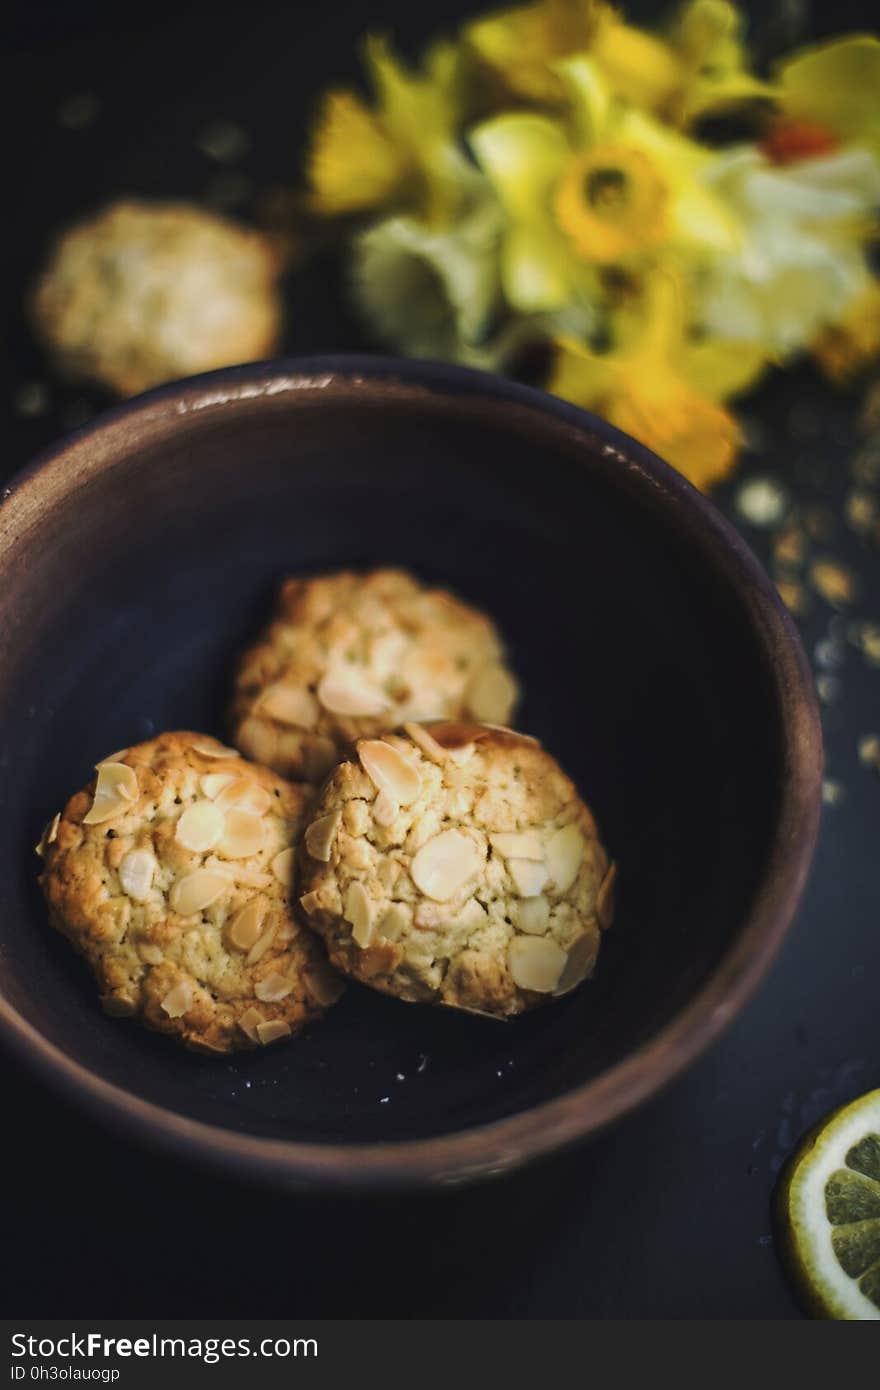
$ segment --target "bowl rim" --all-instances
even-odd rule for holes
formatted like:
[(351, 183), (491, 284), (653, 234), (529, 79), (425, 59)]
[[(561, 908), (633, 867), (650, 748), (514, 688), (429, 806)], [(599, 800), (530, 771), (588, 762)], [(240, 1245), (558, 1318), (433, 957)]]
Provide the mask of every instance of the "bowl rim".
[[(610, 1068), (559, 1096), (486, 1124), (415, 1139), (352, 1144), (318, 1143), (262, 1137), (195, 1120), (105, 1080), (52, 1044), (0, 994), (0, 1037), (44, 1080), (114, 1128), (177, 1155), (238, 1176), (295, 1189), (356, 1190), (455, 1185), (506, 1172), (599, 1131), (668, 1084), (716, 1040), (757, 989), (778, 952), (804, 888), (818, 830), (823, 760), (821, 727), (811, 671), (794, 624), (765, 571), (739, 533), (686, 479), (645, 447), (596, 416), (538, 390), (470, 368), (390, 357), (341, 354), (279, 359), (223, 369), (165, 385), (111, 408), (54, 444), (13, 475), (0, 496), (0, 522), (11, 498), (19, 498), (84, 441), (124, 439), (134, 425), (149, 430), (196, 411), (218, 411), (291, 392), (343, 390), (365, 398), (379, 389), (397, 399), (471, 395), (522, 407), (565, 426), (585, 443), (591, 439), (640, 486), (647, 484), (657, 498), (718, 549), (718, 560), (764, 653), (778, 706), (785, 775), (771, 851), (751, 908), (727, 952), (685, 1007), (660, 1030)], [(114, 457), (103, 455), (95, 468), (112, 466)]]

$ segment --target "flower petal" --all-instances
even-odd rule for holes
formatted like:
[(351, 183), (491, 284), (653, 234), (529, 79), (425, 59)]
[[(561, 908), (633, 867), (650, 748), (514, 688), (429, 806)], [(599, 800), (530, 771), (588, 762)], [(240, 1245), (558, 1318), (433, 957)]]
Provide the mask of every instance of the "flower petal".
[(411, 355), (461, 358), (467, 345), (481, 343), (497, 313), (500, 296), (498, 265), (501, 213), (493, 200), (489, 200), (450, 230), (437, 231), (413, 218), (397, 217), (380, 222), (359, 237), (355, 244), (355, 289), (358, 300), (382, 335)]
[(665, 104), (682, 83), (685, 73), (682, 63), (666, 42), (644, 30), (623, 23), (609, 7), (598, 24), (590, 52), (615, 93), (628, 102), (649, 109), (655, 109)]
[(378, 206), (390, 196), (408, 166), (406, 152), (395, 145), (379, 121), (354, 92), (335, 90), (327, 93), (323, 101), (313, 135), (308, 161), (309, 178), (313, 194), (313, 205), (318, 211), (332, 215)]
[(554, 230), (514, 223), (506, 232), (502, 246), (501, 273), (505, 296), (512, 307), (523, 313), (537, 313), (560, 309), (571, 298), (573, 267), (566, 247), (560, 243)]
[(519, 6), (472, 22), (464, 30), (465, 42), (484, 64), (496, 72), (510, 90), (531, 99), (550, 104), (560, 101), (564, 95), (563, 84), (553, 65), (556, 59), (590, 49), (603, 8), (593, 0), (537, 0), (537, 3)]
[(880, 89), (880, 39), (870, 34), (849, 36), (807, 48), (782, 63), (777, 72), (781, 104), (788, 113), (818, 121), (843, 138), (880, 145), (880, 104), (876, 95)]
[(585, 408), (592, 408), (601, 402), (611, 391), (617, 379), (618, 368), (614, 354), (610, 353), (601, 354), (592, 352), (582, 344), (572, 339), (559, 338), (553, 364), (546, 389), (553, 394)]
[(713, 339), (704, 339), (687, 344), (682, 352), (681, 361), (682, 374), (697, 392), (708, 399), (722, 401), (738, 395), (752, 388), (765, 372), (772, 360), (764, 346)]
[(524, 113), (497, 117), (479, 126), (470, 133), (469, 142), (476, 158), (493, 186), (510, 217), (533, 222), (545, 214), (552, 191), (561, 175), (569, 155), (569, 147), (562, 127), (550, 118)]
[(605, 138), (611, 111), (611, 91), (598, 66), (582, 55), (557, 63), (557, 69), (564, 82), (570, 102), (571, 115), (578, 145), (590, 145)]

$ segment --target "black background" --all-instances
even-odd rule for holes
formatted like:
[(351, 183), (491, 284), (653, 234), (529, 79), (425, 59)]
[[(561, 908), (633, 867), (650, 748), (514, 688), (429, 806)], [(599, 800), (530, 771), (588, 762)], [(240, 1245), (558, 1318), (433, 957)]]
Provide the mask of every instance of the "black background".
[[(491, 1186), (425, 1199), (319, 1201), (245, 1189), (141, 1151), (101, 1130), (5, 1062), (4, 1071), (3, 1312), (36, 1316), (625, 1317), (796, 1317), (772, 1247), (769, 1202), (775, 1174), (798, 1134), (828, 1108), (880, 1083), (876, 998), (880, 955), (876, 853), (880, 780), (857, 762), (857, 738), (880, 728), (879, 677), (851, 650), (840, 676), (840, 696), (824, 710), (829, 776), (843, 787), (843, 799), (827, 809), (812, 882), (792, 936), (763, 991), (709, 1055), (667, 1092), (591, 1145)], [(368, 27), (391, 30), (410, 48), (475, 8), (465, 3), (272, 5), (253, 0), (247, 6), (151, 4), (144, 12), (96, 3), (13, 5), (2, 84), (5, 98), (6, 286), (12, 310), (2, 472), (10, 472), (102, 403), (97, 396), (53, 384), (19, 317), (20, 299), (54, 229), (119, 193), (214, 197), (222, 170), (197, 148), (198, 131), (216, 117), (237, 121), (253, 139), (241, 166), (255, 190), (296, 180), (303, 132), (322, 84), (356, 76), (355, 40)], [(800, 502), (840, 509), (857, 440), (857, 398), (831, 392), (807, 370), (771, 381), (747, 407), (755, 447), (741, 474), (773, 472)], [(290, 280), (287, 351), (305, 353), (375, 347), (347, 309), (333, 258), (321, 258)], [(765, 53), (810, 34), (870, 26), (870, 4), (806, 7), (784, 0), (751, 6)], [(861, 575), (860, 617), (880, 618), (877, 552), (838, 524), (827, 548)], [(99, 96), (99, 115), (86, 130), (68, 130), (57, 119), (61, 104), (82, 91)], [(21, 414), (22, 385), (49, 383), (49, 409), (35, 416)], [(817, 601), (803, 628), (808, 652), (825, 633), (831, 613)], [(640, 19), (657, 7), (633, 4), (629, 12)], [(718, 499), (731, 512), (735, 485)], [(763, 535), (748, 536), (763, 554)]]

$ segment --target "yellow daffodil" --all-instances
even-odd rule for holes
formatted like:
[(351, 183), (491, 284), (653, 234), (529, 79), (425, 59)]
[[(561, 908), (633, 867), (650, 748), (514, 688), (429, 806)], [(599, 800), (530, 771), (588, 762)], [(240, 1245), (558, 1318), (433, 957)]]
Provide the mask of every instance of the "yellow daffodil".
[(619, 13), (603, 0), (541, 0), (476, 21), (465, 28), (465, 41), (483, 64), (515, 95), (547, 106), (563, 103), (568, 95), (557, 65), (562, 58), (584, 55), (596, 64), (614, 93), (629, 103), (664, 116), (677, 124), (745, 100), (768, 95), (771, 89), (749, 72), (739, 10), (727, 0), (691, 0), (681, 8), (666, 33), (658, 35), (626, 23)]
[(662, 247), (683, 248), (694, 257), (734, 246), (737, 232), (722, 203), (701, 185), (701, 171), (712, 159), (699, 145), (614, 99), (594, 63), (578, 57), (559, 65), (571, 97), (568, 123), (527, 111), (497, 117), (479, 126), (469, 137), (476, 158), (509, 218), (501, 253), (501, 277), (509, 303), (520, 312), (547, 312), (596, 295), (595, 268), (617, 263), (637, 263)]
[(365, 59), (377, 103), (372, 108), (354, 92), (346, 89), (331, 90), (325, 97), (316, 122), (307, 162), (314, 210), (332, 215), (393, 206), (411, 209), (432, 222), (444, 219), (456, 209), (462, 182), (467, 182), (470, 170), (456, 142), (459, 117), (459, 55), (453, 46), (439, 43), (429, 50), (422, 73), (409, 72), (395, 59), (385, 41), (373, 36), (365, 45)]
[(860, 372), (880, 355), (880, 284), (872, 280), (848, 305), (834, 323), (823, 328), (812, 345), (812, 350), (826, 374), (834, 381), (845, 383)]
[(670, 97), (667, 107), (668, 117), (686, 125), (699, 116), (722, 111), (746, 102), (769, 98), (773, 95), (773, 87), (755, 76), (749, 68), (748, 53), (743, 40), (744, 21), (737, 7), (726, 0), (692, 0), (681, 9), (667, 34), (682, 66), (683, 72), (678, 88)]
[(560, 103), (566, 99), (566, 87), (555, 65), (563, 58), (587, 53), (602, 68), (616, 92), (636, 104), (652, 107), (661, 104), (678, 85), (681, 74), (679, 64), (667, 45), (645, 31), (626, 24), (605, 0), (539, 0), (533, 3), (482, 18), (465, 27), (465, 40), (481, 61), (499, 77), (513, 94), (544, 104)]
[(659, 272), (649, 279), (641, 302), (629, 307), (616, 324), (615, 345), (606, 352), (595, 352), (576, 341), (560, 339), (548, 389), (558, 395), (597, 412), (659, 454), (703, 491), (725, 477), (734, 465), (741, 437), (736, 423), (718, 402), (752, 386), (766, 365), (765, 353), (719, 342), (691, 340), (685, 331), (684, 289), (677, 279)]
[(868, 150), (849, 148), (828, 156), (777, 166), (755, 147), (743, 145), (718, 156), (706, 177), (735, 212), (744, 235), (738, 249), (713, 260), (697, 279), (695, 312), (707, 334), (764, 347), (780, 358), (808, 345), (822, 328), (832, 323), (869, 288), (872, 278), (864, 247), (874, 211), (880, 204), (880, 162)]
[(815, 45), (797, 53), (780, 65), (776, 74), (779, 107), (785, 121), (805, 124), (815, 132), (823, 130), (838, 143), (856, 143), (880, 152), (880, 39), (871, 34), (858, 34)]
[(505, 321), (498, 276), (498, 244), (501, 228), (501, 211), (493, 198), (483, 198), (449, 228), (433, 229), (415, 218), (399, 216), (380, 221), (357, 237), (354, 246), (354, 288), (356, 299), (379, 336), (409, 355), (457, 361), (485, 368), (499, 368), (533, 331), (524, 321)]

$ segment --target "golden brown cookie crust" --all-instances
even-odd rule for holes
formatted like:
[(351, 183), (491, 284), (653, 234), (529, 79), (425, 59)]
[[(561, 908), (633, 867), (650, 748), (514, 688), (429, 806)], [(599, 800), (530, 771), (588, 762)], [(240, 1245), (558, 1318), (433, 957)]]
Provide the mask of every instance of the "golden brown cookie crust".
[(276, 617), (260, 640), (243, 656), (237, 675), (232, 711), (232, 740), (247, 755), (287, 775), (319, 781), (359, 737), (371, 736), (412, 719), (475, 717), (505, 724), (510, 718), (517, 698), (517, 685), (506, 667), (501, 639), (489, 618), (444, 591), (428, 588), (403, 570), (381, 569), (365, 575), (348, 572), (303, 579), (289, 578), (280, 589)]
[(29, 301), (34, 328), (62, 372), (73, 379), (96, 381), (122, 395), (131, 395), (165, 381), (227, 365), (271, 356), (280, 339), (281, 305), (278, 282), (283, 266), (277, 247), (268, 237), (191, 204), (120, 200), (66, 231), (58, 240)]
[(332, 963), (345, 974), (404, 1000), (438, 1003), (506, 1019), (572, 989), (593, 972), (602, 933), (612, 922), (614, 871), (599, 840), (593, 817), (567, 776), (537, 742), (504, 729), (471, 723), (406, 724), (398, 733), (357, 742), (356, 754), (331, 775), (310, 815), (302, 843), (301, 906), (313, 928), (322, 934)]
[(73, 797), (46, 830), (38, 850), (44, 861), (40, 879), (52, 922), (85, 957), (97, 978), (106, 1012), (132, 1017), (197, 1049), (216, 1053), (260, 1046), (298, 1032), (341, 993), (341, 981), (329, 967), (322, 945), (298, 922), (291, 905), (295, 886), (295, 846), (311, 792), (243, 759), (213, 738), (189, 732), (168, 733), (103, 760), (91, 784)]

